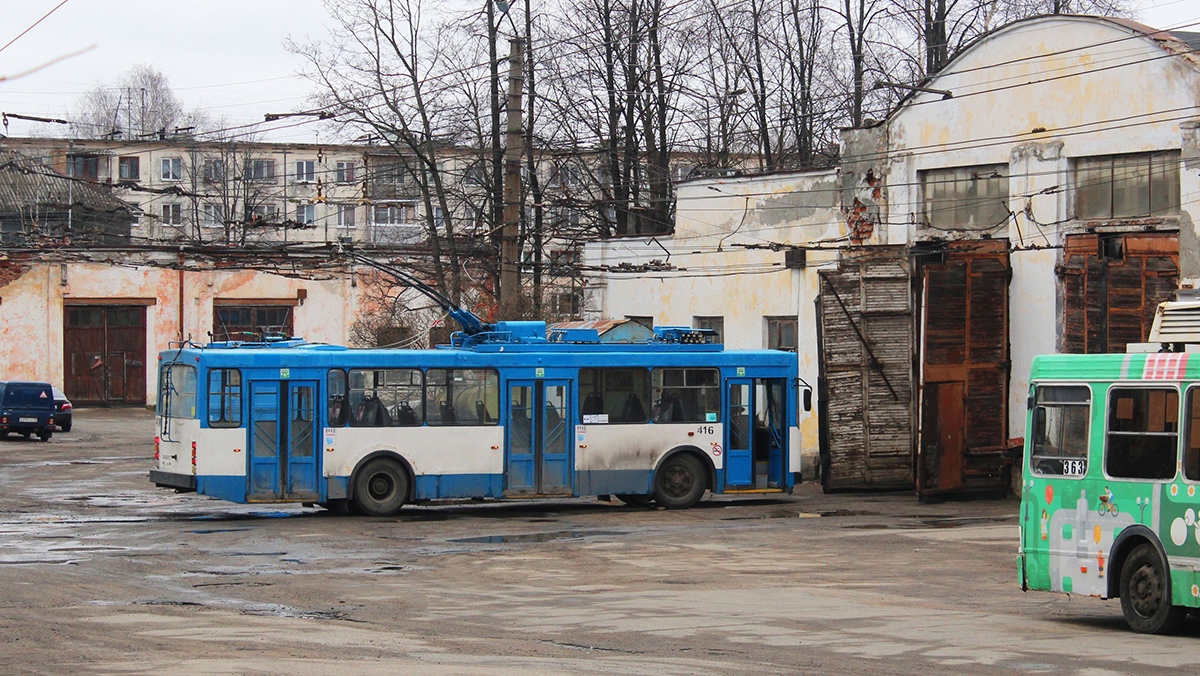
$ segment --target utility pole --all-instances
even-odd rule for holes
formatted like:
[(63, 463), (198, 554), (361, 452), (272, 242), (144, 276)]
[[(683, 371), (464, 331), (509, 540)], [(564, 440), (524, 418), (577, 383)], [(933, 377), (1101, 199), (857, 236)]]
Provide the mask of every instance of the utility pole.
[(507, 102), (507, 133), (505, 154), (504, 203), (504, 221), (501, 231), (501, 271), (498, 298), (506, 316), (514, 315), (522, 310), (523, 302), (520, 280), (519, 226), (521, 214), (521, 181), (520, 176), (523, 134), (522, 97), (524, 83), (523, 74), (523, 61), (524, 39), (514, 37), (510, 42), (509, 73), (509, 86)]

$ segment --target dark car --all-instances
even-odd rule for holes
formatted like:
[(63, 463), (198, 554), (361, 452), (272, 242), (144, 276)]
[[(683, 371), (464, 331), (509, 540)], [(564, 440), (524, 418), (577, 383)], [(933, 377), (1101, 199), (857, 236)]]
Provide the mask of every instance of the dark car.
[(7, 437), (10, 432), (20, 433), (27, 438), (35, 433), (42, 441), (47, 441), (51, 438), (54, 428), (56, 411), (52, 387), (49, 383), (25, 381), (0, 381), (0, 437)]
[(72, 425), (72, 419), (73, 407), (63, 391), (56, 386), (52, 386), (52, 391), (56, 409), (55, 420), (55, 424), (62, 432), (70, 432)]

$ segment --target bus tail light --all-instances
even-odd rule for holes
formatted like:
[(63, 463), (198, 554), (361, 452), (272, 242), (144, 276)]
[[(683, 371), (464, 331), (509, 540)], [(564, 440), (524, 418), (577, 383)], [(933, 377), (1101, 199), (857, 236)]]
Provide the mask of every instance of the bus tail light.
[(160, 437), (155, 435), (154, 440), (154, 458), (157, 464), (160, 459)]
[(196, 472), (197, 456), (197, 445), (194, 440), (191, 444), (191, 457), (192, 473), (195, 474)]

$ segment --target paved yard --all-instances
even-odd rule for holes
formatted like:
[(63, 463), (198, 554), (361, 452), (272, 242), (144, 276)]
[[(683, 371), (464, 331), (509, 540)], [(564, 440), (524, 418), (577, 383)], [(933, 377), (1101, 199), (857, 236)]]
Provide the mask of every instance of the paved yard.
[(1191, 623), (1182, 637), (1145, 637), (1126, 631), (1117, 602), (1020, 591), (1016, 584), (1016, 500), (921, 505), (910, 495), (825, 495), (810, 485), (780, 500), (708, 499), (692, 510), (673, 512), (580, 500), (405, 507), (395, 518), (342, 517), (300, 506), (242, 506), (156, 489), (146, 480), (152, 454), (153, 418), (146, 411), (78, 410), (72, 433), (60, 433), (50, 442), (0, 440), (0, 646), (5, 672), (254, 673), (594, 673), (617, 674), (776, 673), (1195, 672), (1200, 666), (1200, 623)]

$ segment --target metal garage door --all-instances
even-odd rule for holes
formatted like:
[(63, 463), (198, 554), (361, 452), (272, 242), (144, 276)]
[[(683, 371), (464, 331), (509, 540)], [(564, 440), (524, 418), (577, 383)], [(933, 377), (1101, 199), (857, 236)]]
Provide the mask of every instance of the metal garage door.
[(146, 404), (146, 326), (144, 306), (70, 305), (64, 307), (64, 336), (65, 394), (76, 404), (101, 405), (123, 404), (140, 405)]

